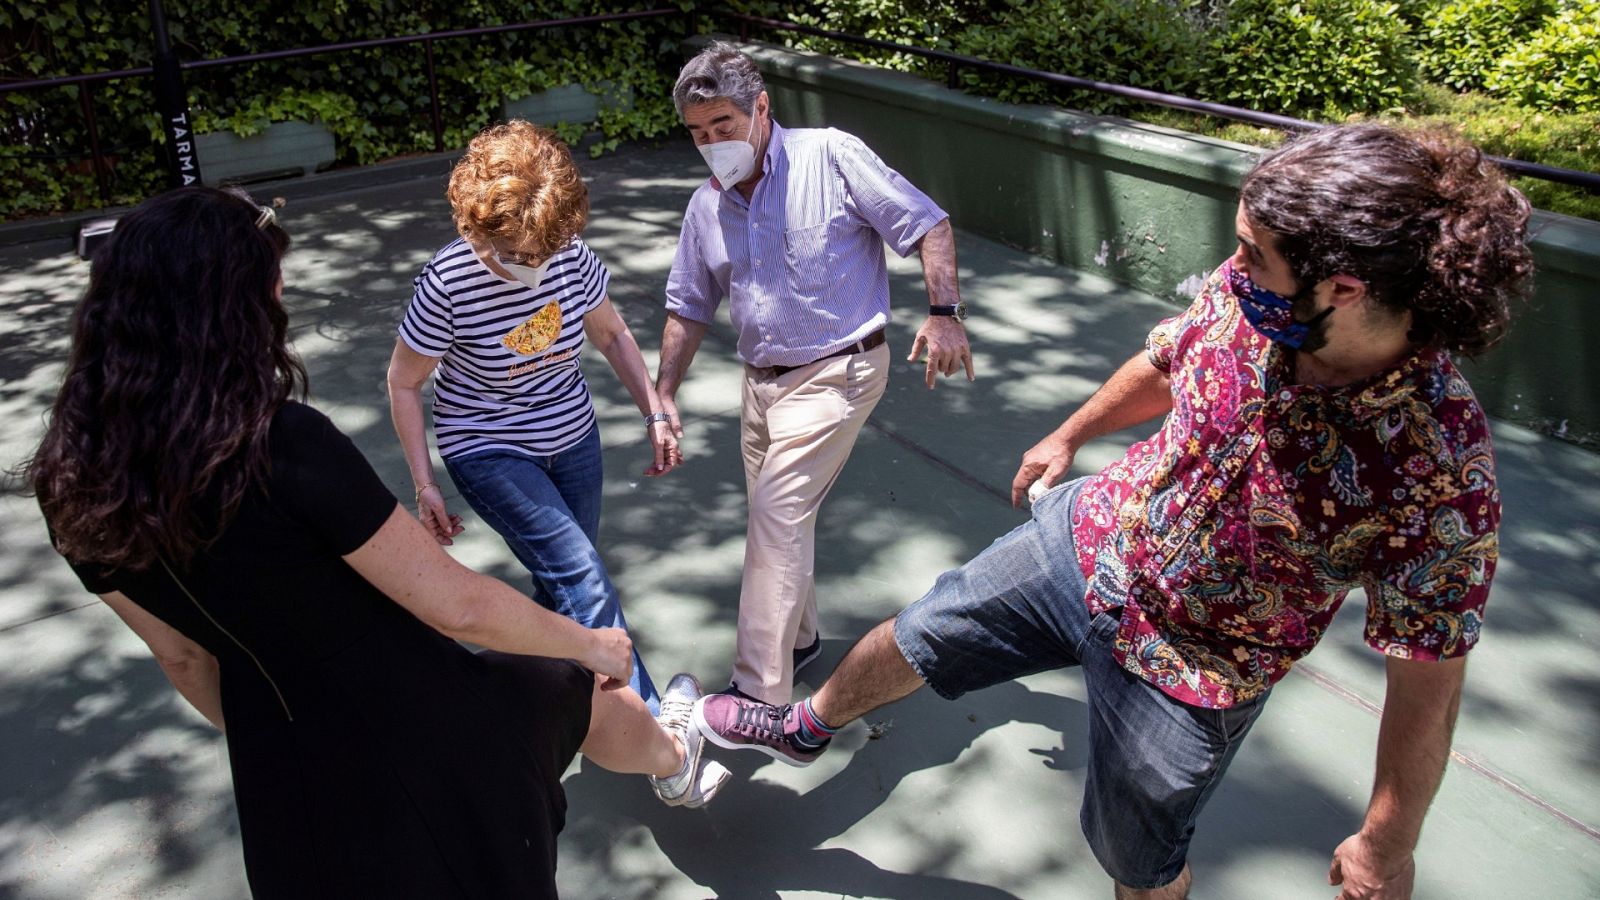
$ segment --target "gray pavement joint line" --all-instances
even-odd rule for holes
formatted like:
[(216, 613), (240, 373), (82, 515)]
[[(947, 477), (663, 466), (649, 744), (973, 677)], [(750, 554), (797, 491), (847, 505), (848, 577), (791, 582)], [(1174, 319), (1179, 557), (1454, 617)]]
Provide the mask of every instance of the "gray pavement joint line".
[(988, 484), (965, 470), (926, 449), (919, 444), (871, 418), (865, 423), (875, 431), (917, 455), (965, 484), (1006, 504), (1010, 504), (1009, 494)]
[[(1452, 760), (1538, 808), (1572, 829), (1600, 843), (1600, 830), (1581, 821), (1484, 764), (1451, 748), (1450, 755)], [(1331, 676), (1301, 661), (1292, 666), (1291, 672), (1300, 673), (1334, 695), (1378, 717), (1382, 715), (1382, 707), (1363, 697), (1341, 684)]]
[(37, 616), (33, 618), (0, 627), (0, 633), (4, 633), (57, 616), (77, 611), (94, 606), (101, 601), (96, 599), (63, 609)]

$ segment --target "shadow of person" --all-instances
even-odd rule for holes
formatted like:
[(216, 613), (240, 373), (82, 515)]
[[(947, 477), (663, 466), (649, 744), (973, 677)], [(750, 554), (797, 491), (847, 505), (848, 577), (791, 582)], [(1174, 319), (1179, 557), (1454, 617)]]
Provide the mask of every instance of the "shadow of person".
[[(1061, 734), (1059, 747), (1027, 749), (1046, 767), (1058, 771), (1081, 771), (1087, 766), (1087, 708), (1078, 700), (1031, 688), (1020, 681), (1009, 681), (948, 701), (925, 687), (899, 702), (868, 714), (857, 724), (842, 730), (832, 751), (851, 750), (850, 764), (824, 786), (836, 803), (861, 806), (857, 819), (887, 798), (908, 775), (957, 763), (979, 737), (997, 727), (1015, 723), (1041, 726)], [(727, 752), (716, 757), (726, 761)]]
[[(708, 745), (706, 751), (729, 767), (734, 776), (714, 802), (703, 810), (671, 809), (654, 800), (642, 778), (615, 775), (585, 762), (580, 772), (564, 781), (570, 809), (581, 814), (562, 838), (562, 867), (578, 866), (593, 878), (617, 878), (616, 894), (633, 895), (621, 882), (638, 885), (640, 866), (628, 857), (635, 851), (617, 836), (634, 824), (648, 830), (662, 853), (682, 875), (726, 898), (776, 898), (778, 891), (812, 891), (851, 896), (964, 898), (998, 900), (1015, 896), (1004, 889), (935, 874), (983, 852), (979, 836), (960, 828), (915, 828), (913, 872), (893, 871), (851, 848), (822, 846), (862, 826), (847, 839), (860, 848), (862, 835), (906, 834), (902, 809), (878, 822), (865, 822), (910, 774), (931, 772), (937, 785), (952, 786), (993, 765), (993, 753), (967, 753), (991, 729), (1015, 723), (1040, 725), (1062, 734), (1059, 748), (1029, 748), (1047, 768), (1081, 772), (1086, 762), (1086, 720), (1082, 702), (1010, 682), (948, 701), (925, 689), (844, 729), (825, 761), (848, 755), (843, 768), (807, 789), (791, 786), (788, 770), (763, 771), (774, 762), (759, 753), (727, 751)], [(1022, 743), (1007, 736), (1006, 752), (1023, 753)], [(1025, 880), (1026, 872), (1007, 875)], [(903, 866), (906, 854), (894, 853)]]
[[(672, 809), (657, 802), (642, 778), (612, 774), (587, 763), (564, 783), (570, 807), (591, 813), (561, 837), (562, 873), (576, 855), (591, 880), (584, 893), (588, 896), (652, 896), (667, 886), (648, 875), (636, 875), (641, 867), (629, 859), (633, 845), (616, 838), (632, 824), (647, 828), (662, 853), (681, 874), (723, 900), (777, 900), (780, 891), (815, 891), (833, 895), (892, 897), (938, 897), (959, 900), (1015, 900), (1015, 895), (1000, 889), (938, 875), (892, 871), (847, 848), (818, 847), (818, 836), (854, 824), (836, 810), (832, 799), (818, 800), (784, 785), (748, 776), (760, 763), (754, 756), (749, 763), (733, 761), (734, 779), (716, 801), (702, 810)], [(918, 868), (934, 870), (961, 850), (943, 842), (930, 845)]]

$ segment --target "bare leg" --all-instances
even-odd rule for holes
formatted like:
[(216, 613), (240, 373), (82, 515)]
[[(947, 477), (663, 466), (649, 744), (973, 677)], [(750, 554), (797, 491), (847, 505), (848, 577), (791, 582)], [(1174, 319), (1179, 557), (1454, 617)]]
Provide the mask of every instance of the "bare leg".
[(923, 686), (924, 682), (902, 655), (894, 638), (894, 618), (878, 624), (855, 644), (812, 698), (812, 709), (829, 727), (840, 727), (880, 707), (906, 697)]
[(674, 737), (663, 730), (649, 712), (642, 699), (632, 689), (600, 690), (601, 679), (597, 676), (593, 695), (590, 727), (580, 752), (604, 769), (627, 774), (644, 774), (665, 779), (679, 772), (684, 764), (684, 748)]
[(1179, 876), (1167, 885), (1152, 889), (1138, 889), (1130, 888), (1118, 883), (1115, 888), (1115, 900), (1183, 900), (1187, 898), (1193, 875), (1187, 863)]

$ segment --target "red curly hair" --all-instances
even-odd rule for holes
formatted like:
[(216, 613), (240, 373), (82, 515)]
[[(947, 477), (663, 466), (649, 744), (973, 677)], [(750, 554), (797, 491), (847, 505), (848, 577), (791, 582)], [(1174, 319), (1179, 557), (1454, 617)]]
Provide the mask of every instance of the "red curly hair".
[(482, 130), (469, 144), (452, 172), (447, 193), (459, 233), (471, 243), (527, 253), (533, 259), (547, 258), (578, 236), (587, 224), (588, 192), (566, 145), (552, 131), (519, 119)]

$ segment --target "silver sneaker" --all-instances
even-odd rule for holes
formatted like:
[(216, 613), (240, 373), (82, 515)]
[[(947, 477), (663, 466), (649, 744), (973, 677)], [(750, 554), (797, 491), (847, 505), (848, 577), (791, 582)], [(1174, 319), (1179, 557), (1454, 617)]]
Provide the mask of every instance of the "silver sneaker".
[(682, 805), (687, 808), (697, 808), (707, 805), (731, 776), (731, 772), (717, 760), (703, 759), (701, 768), (688, 797)]
[(680, 672), (671, 679), (660, 700), (660, 712), (655, 719), (661, 727), (680, 741), (685, 751), (685, 762), (680, 772), (665, 778), (649, 777), (651, 787), (661, 801), (670, 806), (700, 807), (709, 802), (731, 775), (726, 768), (715, 761), (702, 762), (703, 738), (692, 722), (694, 704), (702, 695), (701, 685), (693, 675)]

